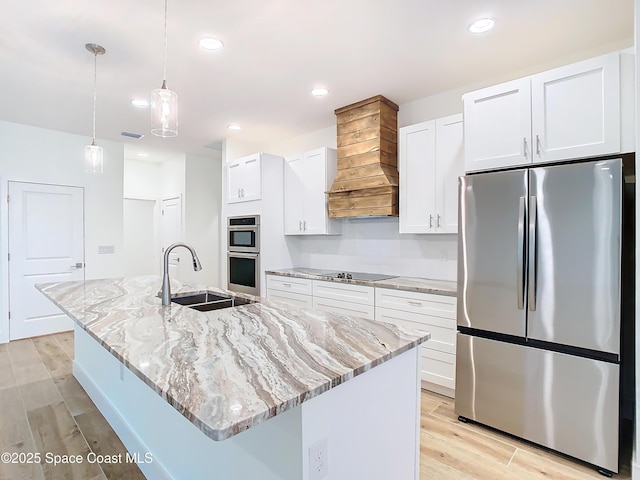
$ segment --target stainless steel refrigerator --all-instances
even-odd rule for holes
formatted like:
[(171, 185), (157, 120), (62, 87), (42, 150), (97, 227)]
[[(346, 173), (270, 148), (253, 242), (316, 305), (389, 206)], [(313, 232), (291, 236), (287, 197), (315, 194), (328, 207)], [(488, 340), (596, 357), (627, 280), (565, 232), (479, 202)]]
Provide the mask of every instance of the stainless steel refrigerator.
[(459, 188), (458, 325), (455, 410), (462, 420), (469, 419), (498, 429), (596, 465), (605, 473), (618, 472), (619, 427), (621, 292), (622, 160), (614, 159), (461, 176)]

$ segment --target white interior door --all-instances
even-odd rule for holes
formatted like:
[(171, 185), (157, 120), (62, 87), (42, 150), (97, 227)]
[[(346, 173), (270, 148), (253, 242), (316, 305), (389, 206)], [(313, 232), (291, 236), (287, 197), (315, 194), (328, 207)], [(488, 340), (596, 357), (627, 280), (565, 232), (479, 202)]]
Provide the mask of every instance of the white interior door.
[[(162, 255), (163, 254), (161, 261), (163, 261), (165, 249), (172, 244), (177, 242), (182, 241), (182, 207), (181, 196), (169, 198), (162, 200), (161, 229)], [(180, 253), (182, 249), (177, 249), (177, 251), (172, 252), (169, 257), (169, 274), (172, 279), (180, 279)]]
[(48, 334), (72, 329), (72, 321), (33, 286), (38, 283), (84, 280), (84, 206), (83, 189), (78, 187), (16, 182), (9, 182), (9, 289), (10, 311), (10, 340)]
[(125, 276), (150, 275), (159, 273), (159, 258), (160, 250), (158, 246), (156, 222), (156, 200), (125, 198), (123, 202), (124, 242), (125, 266)]

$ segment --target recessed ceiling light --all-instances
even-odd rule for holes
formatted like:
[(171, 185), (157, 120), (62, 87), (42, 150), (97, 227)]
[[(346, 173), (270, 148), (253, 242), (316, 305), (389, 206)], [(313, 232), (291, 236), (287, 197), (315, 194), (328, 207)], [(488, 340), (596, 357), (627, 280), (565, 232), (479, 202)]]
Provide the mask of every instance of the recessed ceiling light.
[(222, 41), (218, 39), (211, 37), (207, 37), (200, 39), (199, 44), (202, 49), (209, 50), (217, 50), (221, 49), (224, 45)]
[(237, 131), (241, 130), (241, 126), (236, 124), (229, 124), (231, 125), (227, 125), (228, 130)]
[(132, 100), (131, 101), (132, 105), (138, 108), (146, 108), (150, 105), (149, 104), (148, 100), (144, 99), (136, 98)]
[(495, 19), (488, 17), (484, 17), (486, 18), (481, 18), (477, 20), (470, 24), (468, 28), (469, 32), (476, 34), (483, 33), (487, 32), (493, 28), (495, 24)]
[(312, 95), (317, 97), (321, 97), (326, 95), (329, 93), (327, 89), (325, 88), (314, 88), (311, 92)]

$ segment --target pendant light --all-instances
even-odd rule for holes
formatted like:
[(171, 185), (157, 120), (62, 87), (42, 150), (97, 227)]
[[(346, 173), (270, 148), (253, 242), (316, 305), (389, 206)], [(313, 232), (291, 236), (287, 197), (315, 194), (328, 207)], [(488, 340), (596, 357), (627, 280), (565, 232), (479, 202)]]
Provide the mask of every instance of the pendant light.
[(153, 90), (151, 96), (151, 120), (152, 124), (151, 129), (151, 134), (162, 137), (175, 137), (178, 133), (178, 120), (177, 116), (178, 112), (177, 94), (173, 91), (167, 89), (166, 82), (167, 56), (167, 0), (165, 0), (164, 23), (164, 74), (161, 88)]
[(95, 141), (96, 133), (96, 101), (97, 95), (96, 91), (97, 83), (97, 56), (105, 54), (106, 50), (98, 44), (89, 43), (84, 46), (88, 51), (94, 54), (94, 81), (93, 104), (93, 135), (91, 144), (85, 146), (85, 173), (99, 174), (103, 173), (103, 151), (102, 147), (96, 145)]

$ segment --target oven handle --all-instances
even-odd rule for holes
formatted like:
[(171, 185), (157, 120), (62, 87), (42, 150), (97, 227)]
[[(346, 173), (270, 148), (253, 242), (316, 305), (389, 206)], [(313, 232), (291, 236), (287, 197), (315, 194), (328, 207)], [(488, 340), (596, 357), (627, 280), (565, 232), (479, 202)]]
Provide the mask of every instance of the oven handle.
[(246, 225), (242, 226), (238, 225), (236, 226), (228, 226), (228, 230), (231, 231), (256, 231), (260, 228), (259, 227), (258, 225)]
[(250, 258), (257, 258), (259, 255), (259, 253), (243, 253), (228, 251), (228, 257)]

